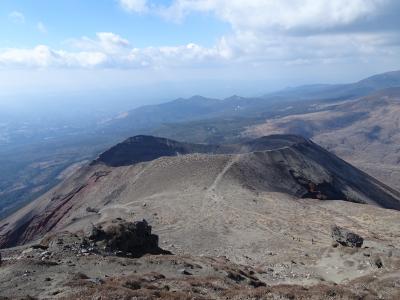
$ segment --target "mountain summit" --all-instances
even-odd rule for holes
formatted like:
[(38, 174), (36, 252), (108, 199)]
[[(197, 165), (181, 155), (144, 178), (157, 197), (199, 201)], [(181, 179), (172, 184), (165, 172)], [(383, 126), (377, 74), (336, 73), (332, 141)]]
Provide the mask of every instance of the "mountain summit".
[(117, 167), (119, 166), (130, 165), (141, 162), (150, 161), (165, 156), (176, 156), (196, 153), (211, 154), (236, 154), (257, 151), (273, 150), (284, 147), (288, 147), (301, 142), (306, 142), (306, 140), (298, 136), (290, 135), (272, 135), (267, 137), (263, 137), (241, 144), (222, 145), (204, 144), (198, 144), (179, 142), (174, 140), (151, 136), (139, 135), (127, 139), (101, 154), (92, 164), (103, 163), (109, 166)]
[[(73, 176), (43, 196), (0, 223), (0, 246), (6, 247), (28, 242), (38, 238), (49, 232), (57, 232), (61, 230), (75, 230), (112, 217), (119, 217), (129, 219), (132, 213), (154, 220), (152, 215), (148, 215), (150, 209), (138, 208), (139, 203), (145, 203), (163, 220), (179, 218), (187, 224), (191, 218), (201, 221), (205, 215), (215, 210), (214, 201), (234, 207), (236, 200), (245, 205), (250, 194), (257, 198), (262, 194), (280, 194), (282, 199), (297, 199), (342, 200), (351, 202), (372, 204), (380, 207), (400, 210), (400, 194), (325, 150), (311, 141), (294, 135), (272, 135), (237, 144), (224, 145), (189, 144), (150, 136), (138, 136), (130, 138), (100, 155), (98, 159), (80, 170)], [(240, 201), (237, 195), (246, 194)], [(219, 190), (226, 191), (219, 195)]]

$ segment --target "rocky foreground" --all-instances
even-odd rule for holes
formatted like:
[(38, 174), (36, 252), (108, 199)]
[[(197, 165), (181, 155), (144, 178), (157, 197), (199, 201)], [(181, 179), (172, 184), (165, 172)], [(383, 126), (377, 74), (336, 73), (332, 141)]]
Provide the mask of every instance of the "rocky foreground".
[(158, 236), (151, 233), (151, 228), (146, 221), (132, 223), (116, 219), (109, 223), (93, 226), (89, 232), (73, 234), (65, 232), (43, 239), (36, 244), (2, 250), (2, 261), (0, 269), (0, 299), (174, 299), (400, 299), (400, 250), (394, 248), (390, 250), (366, 246), (362, 237), (355, 233), (336, 226), (332, 228), (332, 245), (327, 251), (332, 262), (337, 261), (337, 269), (343, 268), (339, 263), (344, 263), (350, 271), (357, 261), (357, 278), (338, 282), (326, 280), (315, 272), (315, 262), (307, 253), (290, 262), (272, 263), (274, 254), (270, 252), (271, 260), (261, 264), (237, 264), (224, 257), (177, 255), (158, 247)]

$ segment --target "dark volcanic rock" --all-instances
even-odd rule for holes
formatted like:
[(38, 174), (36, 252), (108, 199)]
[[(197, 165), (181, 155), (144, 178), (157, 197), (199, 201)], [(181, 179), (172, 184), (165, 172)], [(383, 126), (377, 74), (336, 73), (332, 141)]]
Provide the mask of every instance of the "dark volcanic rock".
[(150, 161), (163, 156), (175, 156), (181, 154), (186, 154), (198, 152), (199, 153), (213, 152), (213, 147), (208, 145), (182, 143), (168, 139), (141, 135), (129, 138), (123, 142), (116, 145), (100, 155), (98, 159), (94, 163), (98, 163), (100, 162), (110, 166), (123, 166), (135, 164), (141, 162)]
[(263, 137), (241, 144), (222, 145), (204, 144), (195, 144), (175, 141), (170, 139), (143, 135), (139, 135), (127, 139), (123, 142), (118, 144), (101, 154), (92, 164), (101, 163), (114, 167), (131, 165), (141, 162), (150, 161), (165, 156), (175, 156), (195, 153), (222, 154), (231, 154), (270, 150), (291, 146), (298, 143), (304, 143), (308, 141), (301, 137), (293, 135), (274, 135)]
[(92, 230), (88, 238), (91, 242), (95, 244), (96, 248), (121, 255), (128, 255), (135, 257), (139, 257), (145, 254), (168, 254), (169, 252), (165, 251), (158, 247), (158, 236), (151, 233), (152, 228), (148, 224), (146, 220), (135, 222), (129, 222), (120, 219), (116, 219), (98, 226), (93, 226)]
[(374, 259), (374, 263), (377, 268), (381, 268), (383, 267), (383, 263), (381, 258), (379, 257), (378, 257)]
[(340, 244), (347, 247), (355, 247), (359, 248), (362, 246), (364, 239), (360, 236), (346, 229), (339, 227), (335, 225), (335, 226), (332, 227), (332, 232), (331, 234), (333, 239)]

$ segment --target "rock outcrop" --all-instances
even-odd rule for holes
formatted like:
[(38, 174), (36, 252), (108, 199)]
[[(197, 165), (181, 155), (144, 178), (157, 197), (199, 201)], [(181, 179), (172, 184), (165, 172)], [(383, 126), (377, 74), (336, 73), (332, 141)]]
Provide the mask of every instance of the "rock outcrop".
[(332, 232), (331, 234), (333, 239), (338, 243), (342, 245), (347, 247), (360, 248), (362, 245), (364, 240), (361, 236), (346, 229), (339, 227), (335, 225), (335, 226), (332, 227)]
[(165, 251), (158, 247), (158, 236), (151, 233), (152, 227), (148, 224), (146, 220), (134, 222), (130, 222), (120, 219), (113, 219), (115, 220), (98, 225), (93, 225), (92, 229), (88, 236), (83, 243), (83, 247), (87, 246), (91, 251), (111, 253), (123, 256), (140, 257), (146, 254), (168, 254), (169, 252)]

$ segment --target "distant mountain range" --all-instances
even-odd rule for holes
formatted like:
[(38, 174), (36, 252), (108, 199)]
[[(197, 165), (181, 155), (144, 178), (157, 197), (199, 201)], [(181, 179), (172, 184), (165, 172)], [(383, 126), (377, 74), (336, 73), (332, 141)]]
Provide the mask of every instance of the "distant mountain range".
[(291, 97), (299, 99), (329, 99), (344, 98), (348, 99), (363, 96), (375, 91), (392, 87), (396, 87), (400, 86), (400, 71), (393, 71), (372, 76), (354, 83), (346, 84), (338, 84), (334, 85), (326, 84), (321, 84), (309, 85), (285, 89), (285, 90), (265, 96), (267, 98), (274, 96), (279, 96), (283, 98), (289, 98)]
[(372, 92), (387, 88), (400, 86), (400, 71), (394, 71), (373, 76), (354, 83), (334, 85), (325, 85), (321, 84), (296, 87), (269, 94), (259, 97), (249, 98), (237, 96), (233, 96), (222, 100), (196, 96), (186, 99), (177, 99), (173, 101), (156, 105), (143, 106), (128, 112), (123, 116), (108, 121), (102, 126), (102, 130), (109, 131), (122, 130), (126, 131), (130, 130), (145, 129), (166, 123), (170, 123), (192, 121), (203, 119), (222, 118), (239, 116), (242, 117), (258, 117), (268, 115), (271, 111), (281, 107), (283, 103), (297, 102), (303, 100), (326, 100), (351, 99), (366, 95)]

